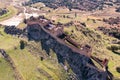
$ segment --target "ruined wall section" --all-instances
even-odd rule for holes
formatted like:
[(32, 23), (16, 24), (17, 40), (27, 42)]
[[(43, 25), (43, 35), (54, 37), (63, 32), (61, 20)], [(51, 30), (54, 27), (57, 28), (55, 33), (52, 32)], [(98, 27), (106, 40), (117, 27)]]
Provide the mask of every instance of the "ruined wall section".
[(64, 64), (65, 59), (68, 63), (70, 67), (79, 79), (80, 80), (106, 80), (106, 76), (107, 76), (105, 72), (101, 71), (101, 72), (96, 69), (91, 67), (86, 64), (89, 64), (94, 65), (90, 58), (75, 52), (67, 46), (64, 44), (59, 43), (58, 41), (49, 34), (44, 31), (38, 24), (33, 24), (35, 25), (28, 25), (27, 30), (28, 36), (30, 40), (36, 40), (40, 42), (42, 46), (41, 46), (46, 52), (47, 53), (49, 54), (51, 48), (54, 52), (55, 52), (58, 58), (59, 63), (63, 63)]

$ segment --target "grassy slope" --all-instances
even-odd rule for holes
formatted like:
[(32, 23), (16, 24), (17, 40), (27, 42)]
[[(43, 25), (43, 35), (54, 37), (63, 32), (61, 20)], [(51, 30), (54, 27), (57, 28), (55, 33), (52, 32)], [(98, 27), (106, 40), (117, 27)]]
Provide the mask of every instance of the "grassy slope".
[(17, 47), (19, 43), (19, 39), (15, 38), (17, 37), (12, 37), (11, 35), (7, 35), (4, 33), (4, 29), (2, 28), (0, 28), (0, 48), (7, 50), (15, 47), (16, 45)]
[(0, 80), (15, 80), (14, 76), (14, 72), (13, 71), (8, 63), (9, 62), (7, 62), (2, 58), (0, 58)]
[[(115, 77), (120, 77), (120, 72), (119, 74), (116, 70), (116, 67), (120, 67), (120, 63), (119, 65), (120, 60), (120, 56), (108, 50), (107, 49), (106, 47), (112, 44), (109, 43), (115, 38), (112, 38), (102, 34), (103, 33), (99, 32), (93, 30), (92, 29), (93, 33), (89, 33), (88, 34), (86, 37), (83, 33), (80, 32), (82, 31), (76, 31), (75, 27), (74, 26), (70, 26), (72, 27), (66, 28), (65, 27), (64, 31), (69, 33), (70, 35), (72, 30), (74, 31), (74, 36), (76, 37), (72, 38), (80, 44), (90, 44), (91, 45), (93, 50), (93, 54), (91, 55), (93, 55), (100, 58), (105, 59), (103, 58), (108, 58), (109, 59), (109, 63), (108, 66), (109, 64), (109, 69), (113, 74)], [(101, 35), (101, 39), (96, 37), (96, 33), (97, 34)], [(93, 36), (89, 36), (89, 34), (90, 34)], [(89, 30), (91, 30), (90, 28)], [(96, 42), (97, 41), (99, 42)]]
[(10, 11), (5, 14), (1, 16), (0, 17), (0, 21), (2, 21), (8, 19), (12, 17), (16, 14), (17, 14), (17, 10), (12, 6), (8, 6), (7, 9)]
[[(5, 61), (6, 60), (1, 57), (0, 58), (0, 80), (15, 80), (14, 77), (14, 72), (10, 66), (10, 64), (9, 63)], [(10, 35), (6, 35), (3, 31), (5, 29), (1, 28), (0, 29), (0, 49), (4, 49), (7, 50), (13, 48), (15, 47), (13, 46), (17, 46), (17, 40), (15, 38), (11, 38), (11, 36)]]
[[(19, 46), (19, 41), (21, 40), (17, 38), (10, 35), (8, 35), (3, 32), (3, 28), (0, 28), (0, 45), (3, 45), (1, 46), (0, 47), (0, 48), (5, 49), (9, 55), (13, 60), (17, 68), (17, 69), (22, 76), (23, 76), (24, 80), (53, 80), (51, 79), (56, 80), (60, 80), (60, 79), (64, 80), (65, 76), (63, 75), (64, 76), (60, 76), (65, 73), (62, 72), (63, 70), (57, 62), (58, 61), (54, 62), (56, 61), (51, 61), (51, 59), (45, 59), (44, 61), (40, 61), (40, 58), (38, 58), (30, 53), (28, 49), (28, 48), (23, 49), (25, 50), (20, 50), (18, 46)], [(10, 66), (2, 63), (0, 63), (1, 64), (3, 65), (1, 66), (0, 67), (0, 71), (4, 71), (4, 75), (5, 74), (7, 75), (8, 71), (6, 70), (9, 70)], [(0, 80), (14, 80), (12, 75), (13, 73), (13, 71), (10, 71), (9, 76), (5, 79), (1, 79), (1, 77), (0, 78)], [(17, 48), (15, 51), (14, 47), (18, 47)], [(4, 76), (3, 75), (3, 74), (0, 74), (0, 76)], [(56, 59), (55, 55), (54, 58)], [(6, 68), (3, 67), (6, 66)], [(9, 77), (10, 75), (10, 78), (7, 78)], [(44, 54), (46, 54), (45, 52)], [(53, 52), (52, 53), (53, 55)]]
[[(29, 80), (39, 80), (39, 78), (42, 80), (47, 79), (45, 80), (49, 80), (47, 76), (50, 75), (54, 80), (59, 80), (59, 77), (54, 73), (57, 69), (58, 71), (58, 66), (56, 65), (53, 66), (53, 64), (51, 64), (47, 61), (41, 61), (29, 53), (28, 50), (24, 49), (26, 50), (21, 50), (20, 49), (16, 50), (12, 51), (14, 50), (10, 51), (8, 51), (9, 54), (15, 62), (16, 65), (20, 73), (23, 75), (24, 79)], [(44, 74), (39, 72), (38, 69), (42, 70), (48, 74), (48, 75), (44, 75)], [(44, 65), (45, 64), (47, 65)], [(53, 70), (50, 70), (51, 69)]]

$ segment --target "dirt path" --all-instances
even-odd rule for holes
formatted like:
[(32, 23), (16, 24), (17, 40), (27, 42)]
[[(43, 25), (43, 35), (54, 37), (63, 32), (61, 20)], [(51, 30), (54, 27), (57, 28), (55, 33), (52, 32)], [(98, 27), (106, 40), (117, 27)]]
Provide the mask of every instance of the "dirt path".
[(21, 3), (25, 1), (24, 0), (22, 1), (18, 2), (20, 3), (15, 2), (15, 1), (11, 3), (13, 6), (23, 8), (23, 12), (18, 14), (18, 15), (13, 16), (13, 17), (6, 20), (0, 22), (0, 24), (10, 26), (14, 26), (12, 25), (17, 26), (23, 21), (24, 18), (29, 18), (31, 16), (37, 16), (35, 15), (39, 16), (38, 15), (33, 13), (31, 14), (26, 13), (26, 9), (27, 11), (26, 7), (22, 6)]
[(13, 17), (4, 21), (0, 22), (0, 24), (10, 26), (15, 25), (13, 26), (18, 26), (19, 24), (20, 23), (21, 23), (23, 19), (23, 15), (21, 14), (17, 15), (16, 15)]

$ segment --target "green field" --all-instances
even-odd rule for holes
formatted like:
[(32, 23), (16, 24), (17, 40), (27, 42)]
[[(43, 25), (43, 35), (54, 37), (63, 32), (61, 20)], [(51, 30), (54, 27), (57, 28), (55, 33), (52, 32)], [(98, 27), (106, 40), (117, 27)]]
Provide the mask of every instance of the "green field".
[(59, 73), (58, 75), (56, 74), (60, 71), (56, 72), (56, 70), (60, 70), (59, 69), (58, 65), (52, 64), (48, 61), (41, 61), (29, 53), (28, 50), (24, 49), (26, 50), (22, 50), (18, 49), (19, 50), (14, 50), (14, 51), (12, 50), (7, 52), (8, 54), (9, 52), (9, 54), (14, 61), (16, 65), (17, 68), (25, 80), (49, 80), (49, 78), (52, 78), (54, 80), (59, 80), (60, 76), (59, 78)]

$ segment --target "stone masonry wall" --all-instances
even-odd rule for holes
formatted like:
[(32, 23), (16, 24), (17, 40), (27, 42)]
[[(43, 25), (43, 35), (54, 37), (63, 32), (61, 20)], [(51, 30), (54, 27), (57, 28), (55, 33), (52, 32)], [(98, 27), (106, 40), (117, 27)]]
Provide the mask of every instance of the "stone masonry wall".
[(107, 75), (106, 72), (100, 71), (98, 71), (98, 70), (87, 65), (88, 64), (90, 64), (94, 66), (94, 65), (90, 58), (83, 55), (77, 53), (73, 51), (69, 47), (64, 44), (59, 43), (58, 41), (49, 34), (42, 29), (39, 25), (35, 24), (34, 25), (30, 25), (27, 27), (27, 31), (29, 39), (36, 40), (40, 42), (41, 42), (42, 46), (42, 50), (43, 48), (47, 53), (48, 55), (50, 51), (51, 48), (54, 52), (55, 52), (58, 58), (59, 63), (63, 63), (64, 64), (65, 59), (68, 63), (70, 67), (76, 75), (77, 76), (79, 80), (108, 80), (106, 79)]

